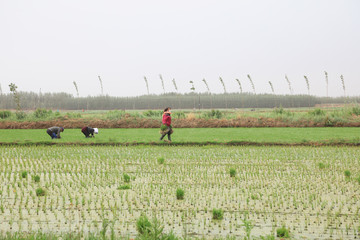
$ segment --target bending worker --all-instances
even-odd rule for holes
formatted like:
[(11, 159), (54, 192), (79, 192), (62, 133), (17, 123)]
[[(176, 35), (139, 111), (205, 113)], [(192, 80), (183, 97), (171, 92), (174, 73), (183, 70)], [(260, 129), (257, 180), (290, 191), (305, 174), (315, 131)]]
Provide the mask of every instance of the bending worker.
[(88, 126), (84, 127), (81, 130), (81, 131), (86, 137), (86, 138), (90, 137), (94, 137), (94, 133), (97, 134), (98, 134), (98, 128), (96, 128), (86, 127)]
[(49, 134), (49, 135), (52, 139), (61, 138), (60, 136), (60, 132), (62, 132), (65, 130), (63, 129), (65, 128), (61, 127), (54, 126), (47, 129), (47, 134)]

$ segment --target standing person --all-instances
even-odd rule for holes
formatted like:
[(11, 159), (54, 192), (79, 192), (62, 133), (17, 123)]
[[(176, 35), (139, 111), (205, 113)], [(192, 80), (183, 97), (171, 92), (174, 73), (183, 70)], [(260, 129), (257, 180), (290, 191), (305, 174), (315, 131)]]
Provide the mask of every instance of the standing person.
[(94, 133), (97, 134), (98, 134), (98, 128), (96, 128), (86, 127), (88, 126), (84, 127), (81, 130), (81, 132), (87, 137), (85, 138), (94, 137)]
[(47, 134), (49, 134), (49, 135), (52, 139), (61, 138), (60, 136), (60, 132), (64, 132), (64, 128), (62, 127), (61, 127), (54, 126), (47, 129)]
[(166, 136), (164, 135), (168, 135), (168, 142), (171, 142), (171, 135), (173, 132), (171, 124), (171, 109), (172, 108), (168, 107), (166, 108), (165, 108), (163, 113), (162, 120), (161, 131), (159, 132), (163, 135), (160, 137), (160, 141)]

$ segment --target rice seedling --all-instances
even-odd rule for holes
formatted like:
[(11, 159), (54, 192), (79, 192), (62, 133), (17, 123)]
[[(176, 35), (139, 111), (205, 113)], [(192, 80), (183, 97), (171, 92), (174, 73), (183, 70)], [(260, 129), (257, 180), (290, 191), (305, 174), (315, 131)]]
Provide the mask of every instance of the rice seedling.
[(212, 212), (212, 218), (215, 220), (221, 220), (223, 219), (223, 215), (224, 213), (222, 209), (216, 209), (214, 208)]
[(45, 196), (46, 193), (44, 189), (42, 188), (37, 188), (36, 191), (36, 196)]
[(35, 181), (33, 182), (37, 182), (36, 183), (40, 182), (40, 176), (36, 175), (31, 178)]
[(345, 170), (344, 173), (345, 177), (350, 178), (351, 174), (350, 170)]
[(28, 171), (22, 171), (21, 174), (22, 179), (23, 178), (27, 178), (28, 173), (26, 172)]
[(125, 183), (129, 183), (131, 179), (129, 175), (125, 173), (124, 172), (123, 177)]
[(131, 186), (128, 184), (123, 184), (125, 185), (120, 185), (118, 188), (118, 190), (126, 190), (131, 189)]
[(277, 233), (277, 237), (285, 238), (289, 238), (290, 237), (289, 232), (289, 230), (284, 226), (282, 227), (277, 229), (276, 232)]
[(176, 198), (179, 200), (183, 200), (184, 198), (184, 190), (180, 188), (179, 187), (176, 191)]
[(235, 177), (236, 173), (236, 169), (234, 168), (230, 168), (230, 172), (229, 170), (230, 174), (230, 177)]
[(158, 164), (164, 164), (165, 160), (165, 158), (163, 157), (159, 157), (157, 160)]

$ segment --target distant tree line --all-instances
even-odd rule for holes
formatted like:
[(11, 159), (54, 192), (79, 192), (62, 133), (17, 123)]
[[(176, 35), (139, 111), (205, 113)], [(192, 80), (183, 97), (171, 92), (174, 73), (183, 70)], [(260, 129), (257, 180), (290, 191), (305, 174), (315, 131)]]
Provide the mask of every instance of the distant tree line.
[[(210, 109), (243, 108), (272, 108), (281, 106), (285, 108), (312, 107), (318, 104), (333, 104), (356, 103), (360, 102), (360, 96), (354, 97), (338, 97), (334, 98), (328, 97), (320, 97), (308, 95), (279, 95), (271, 94), (235, 93), (214, 94), (204, 93), (201, 94), (193, 93), (184, 94), (170, 93), (158, 95), (146, 95), (134, 97), (115, 97), (106, 95), (101, 96), (76, 97), (67, 93), (47, 93), (19, 92), (20, 103), (23, 110), (33, 110), (39, 108), (73, 110), (111, 110), (116, 109), (125, 110), (158, 109), (162, 109), (166, 106), (170, 106), (178, 109)], [(17, 104), (12, 94), (2, 94), (0, 97), (0, 109), (17, 109)]]

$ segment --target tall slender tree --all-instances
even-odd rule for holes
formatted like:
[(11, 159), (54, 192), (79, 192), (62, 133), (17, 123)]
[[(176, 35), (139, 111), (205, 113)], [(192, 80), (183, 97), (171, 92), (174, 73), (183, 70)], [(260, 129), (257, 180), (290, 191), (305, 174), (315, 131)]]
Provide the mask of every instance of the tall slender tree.
[(342, 74), (340, 77), (342, 85), (342, 86), (344, 93), (344, 97), (346, 97), (346, 92), (344, 78)]
[(147, 94), (149, 95), (149, 90), (148, 81), (145, 75), (144, 78), (147, 90)]
[(172, 82), (176, 91), (177, 93), (178, 91), (177, 85), (175, 79), (176, 78), (173, 78)]
[(13, 83), (12, 82), (9, 86), (10, 88), (10, 92), (12, 92), (14, 99), (14, 100), (16, 104), (16, 111), (19, 112), (21, 111), (20, 98), (20, 96), (17, 90), (18, 87)]
[(252, 79), (250, 75), (248, 74), (247, 76), (250, 81), (254, 94), (256, 94), (255, 87), (255, 86)]
[(73, 83), (73, 84), (76, 90), (77, 96), (79, 99), (79, 92), (77, 84), (74, 80)]
[(310, 95), (310, 84), (307, 76), (304, 75), (305, 80), (308, 92), (308, 95)]
[(325, 75), (326, 89), (326, 97), (328, 97), (328, 73), (325, 71), (324, 70)]
[(100, 82), (101, 90), (101, 95), (103, 96), (104, 95), (103, 92), (103, 84), (102, 80), (100, 76), (98, 76), (99, 82)]
[(203, 81), (206, 87), (208, 95), (209, 94), (211, 94), (210, 91), (208, 84), (205, 78), (201, 81)]
[(270, 81), (268, 81), (269, 84), (271, 88), (273, 94), (275, 94), (272, 82)]
[(293, 93), (293, 91), (290, 80), (288, 78), (286, 74), (285, 77), (285, 78), (288, 84), (288, 86), (291, 96)]
[(240, 91), (241, 95), (243, 92), (241, 83), (239, 79), (236, 79), (237, 82), (239, 86)]
[(227, 93), (224, 81), (223, 80), (220, 76), (219, 79), (223, 87), (225, 95)]
[(163, 87), (164, 95), (166, 93), (164, 83), (163, 78), (161, 74), (159, 74), (160, 79), (162, 84), (162, 89)]

